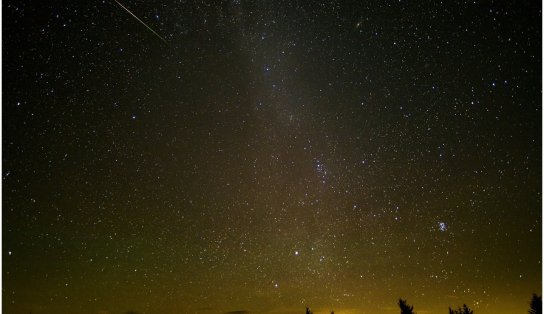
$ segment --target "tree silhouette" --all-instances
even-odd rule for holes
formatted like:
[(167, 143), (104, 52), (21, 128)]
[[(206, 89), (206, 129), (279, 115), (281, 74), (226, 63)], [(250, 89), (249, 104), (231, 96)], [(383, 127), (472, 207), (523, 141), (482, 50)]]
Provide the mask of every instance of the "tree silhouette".
[(313, 313), (307, 306), (306, 309), (306, 314), (313, 314)]
[(530, 304), (530, 310), (527, 312), (530, 314), (542, 314), (542, 297), (535, 294), (533, 294)]
[(466, 304), (463, 304), (463, 307), (460, 307), (456, 310), (451, 310), (453, 309), (449, 308), (449, 314), (473, 314), (473, 311), (468, 308)]
[(413, 312), (413, 306), (409, 306), (411, 305), (407, 304), (407, 301), (400, 298), (398, 304), (400, 308), (401, 312), (401, 314), (415, 314), (417, 313)]

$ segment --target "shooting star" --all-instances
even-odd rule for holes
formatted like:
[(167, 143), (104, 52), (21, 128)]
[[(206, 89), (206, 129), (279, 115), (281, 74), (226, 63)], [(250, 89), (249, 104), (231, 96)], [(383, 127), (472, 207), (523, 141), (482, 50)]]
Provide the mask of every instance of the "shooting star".
[(168, 45), (167, 41), (156, 32), (144, 22), (140, 19), (126, 7), (116, 0), (114, 0), (115, 2), (125, 10), (142, 24), (155, 35), (162, 41), (167, 45)]

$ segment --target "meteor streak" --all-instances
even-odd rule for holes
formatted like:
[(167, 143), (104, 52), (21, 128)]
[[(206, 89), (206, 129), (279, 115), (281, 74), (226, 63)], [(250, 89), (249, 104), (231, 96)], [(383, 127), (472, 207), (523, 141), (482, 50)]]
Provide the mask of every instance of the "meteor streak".
[(140, 19), (126, 7), (116, 0), (114, 0), (115, 2), (125, 10), (142, 24), (149, 30), (165, 43), (167, 46), (168, 44), (164, 38), (162, 37), (144, 22)]

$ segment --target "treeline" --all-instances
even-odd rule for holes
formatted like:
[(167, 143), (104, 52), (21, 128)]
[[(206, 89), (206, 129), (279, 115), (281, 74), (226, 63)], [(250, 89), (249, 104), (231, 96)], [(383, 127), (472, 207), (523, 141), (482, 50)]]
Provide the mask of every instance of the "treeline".
[[(530, 308), (528, 311), (528, 314), (542, 314), (542, 297), (535, 294), (533, 294), (532, 298), (529, 304)], [(406, 300), (399, 298), (398, 305), (400, 309), (400, 314), (416, 314), (413, 309), (414, 307), (409, 305)], [(448, 308), (450, 314), (474, 314), (474, 311), (469, 308), (466, 304), (464, 304), (456, 309)]]
[[(542, 314), (542, 297), (535, 294), (533, 294), (532, 298), (529, 304), (531, 308), (528, 310), (528, 314)], [(398, 305), (400, 309), (400, 314), (418, 314), (414, 311), (414, 307), (408, 304), (407, 301), (400, 298), (398, 302)], [(464, 304), (456, 309), (449, 308), (449, 314), (474, 314), (474, 311), (469, 308), (466, 304)], [(309, 307), (306, 307), (306, 314), (313, 314)], [(334, 314), (334, 311), (331, 311), (331, 314)]]

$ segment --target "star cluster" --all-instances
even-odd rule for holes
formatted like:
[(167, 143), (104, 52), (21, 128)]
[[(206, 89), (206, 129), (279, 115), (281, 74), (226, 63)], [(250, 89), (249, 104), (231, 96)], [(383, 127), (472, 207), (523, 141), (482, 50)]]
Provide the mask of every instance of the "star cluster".
[(301, 313), (310, 305), (316, 314), (334, 309), (336, 314), (397, 313), (396, 300), (406, 297), (418, 313), (439, 313), (466, 303), (478, 314), (526, 312), (532, 292), (541, 294), (541, 133), (541, 7), (539, 2), (425, 1), (119, 1), (161, 37), (155, 35), (113, 0), (68, 2), (3, 1), (3, 310), (7, 313), (290, 313)]

